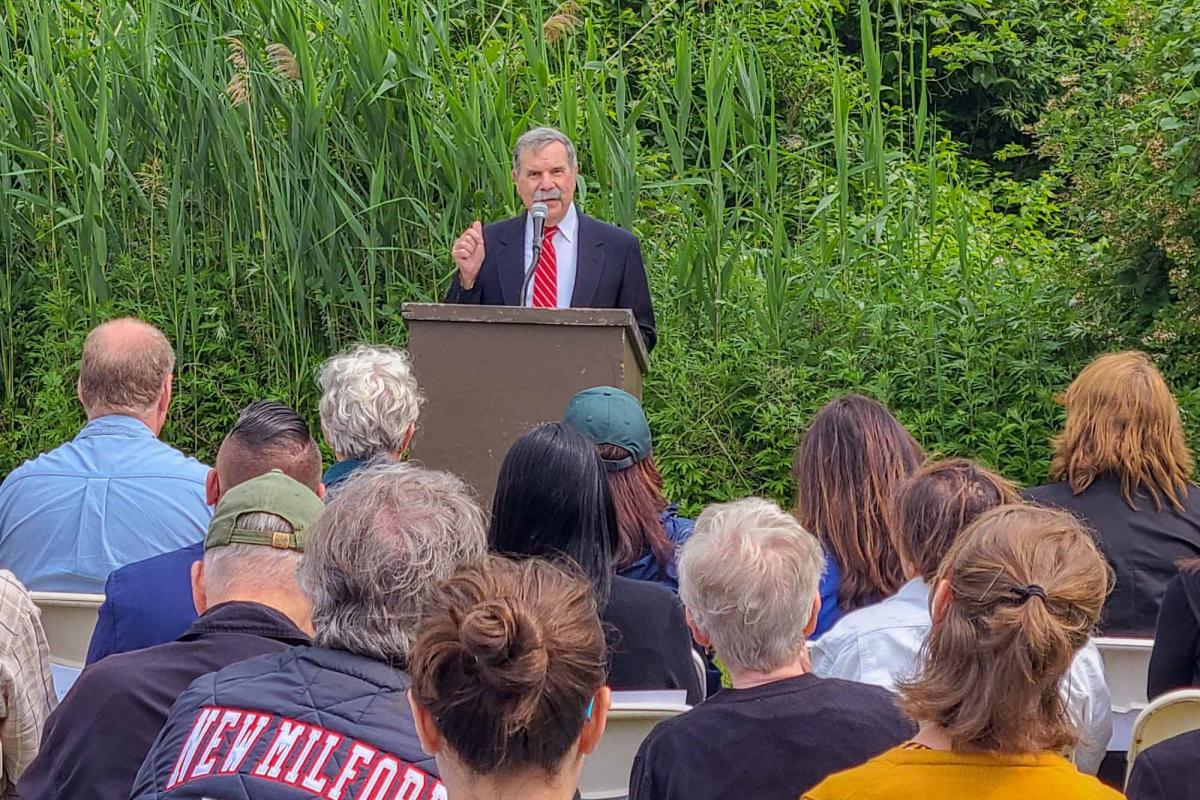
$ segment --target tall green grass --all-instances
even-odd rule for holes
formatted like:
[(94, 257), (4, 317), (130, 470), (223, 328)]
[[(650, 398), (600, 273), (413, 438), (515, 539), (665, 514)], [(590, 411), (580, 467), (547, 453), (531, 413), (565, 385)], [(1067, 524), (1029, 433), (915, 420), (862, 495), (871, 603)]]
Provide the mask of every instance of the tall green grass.
[[(827, 97), (827, 114), (799, 137), (787, 121), (766, 43), (748, 28), (764, 7), (746, 0), (711, 5), (646, 4), (640, 16), (596, 1), (558, 6), (490, 0), (40, 0), (3, 0), (0, 33), (0, 406), (0, 435), (20, 442), (0, 451), (0, 463), (52, 442), (69, 424), (28, 431), (29, 420), (63, 412), (81, 335), (94, 320), (118, 312), (137, 313), (160, 322), (180, 350), (183, 439), (202, 449), (243, 399), (271, 390), (296, 403), (310, 398), (312, 364), (348, 340), (402, 340), (401, 303), (438, 298), (451, 273), (448, 244), (471, 219), (504, 216), (518, 208), (509, 174), (512, 143), (529, 126), (552, 123), (573, 136), (582, 154), (581, 202), (589, 212), (639, 231), (668, 336), (716, 348), (728, 338), (753, 340), (765, 359), (797, 369), (821, 363), (832, 370), (829, 386), (867, 386), (895, 403), (954, 405), (963, 365), (959, 344), (975, 342), (998, 311), (988, 303), (1039, 303), (1044, 286), (1018, 260), (994, 261), (1010, 244), (982, 228), (988, 203), (961, 179), (954, 149), (932, 122), (919, 45), (892, 54), (879, 51), (880, 25), (904, 25), (900, 5), (857, 4), (862, 52), (839, 50), (826, 6), (795, 4), (803, 26), (822, 41), (811, 74)], [(1009, 333), (1022, 358), (1038, 359), (1041, 317)], [(1012, 397), (1015, 388), (981, 371), (975, 389)], [(941, 437), (957, 435), (932, 417), (914, 423)], [(904, 65), (893, 81), (885, 79), (884, 60)], [(928, 392), (892, 379), (902, 370)], [(664, 382), (679, 364), (660, 365)]]

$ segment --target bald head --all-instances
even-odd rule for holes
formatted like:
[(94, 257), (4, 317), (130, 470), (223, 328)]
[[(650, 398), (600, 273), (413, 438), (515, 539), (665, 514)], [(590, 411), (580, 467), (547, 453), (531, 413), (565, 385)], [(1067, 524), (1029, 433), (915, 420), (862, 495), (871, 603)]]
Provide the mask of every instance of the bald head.
[[(153, 326), (132, 318), (120, 318), (103, 323), (90, 332), (84, 344), (78, 387), (79, 397), (90, 419), (110, 414), (122, 414), (139, 418), (148, 423), (160, 417), (165, 418), (166, 403), (169, 399), (171, 377), (175, 362), (173, 348), (162, 332)], [(163, 422), (159, 418), (157, 427), (150, 425), (156, 432)]]

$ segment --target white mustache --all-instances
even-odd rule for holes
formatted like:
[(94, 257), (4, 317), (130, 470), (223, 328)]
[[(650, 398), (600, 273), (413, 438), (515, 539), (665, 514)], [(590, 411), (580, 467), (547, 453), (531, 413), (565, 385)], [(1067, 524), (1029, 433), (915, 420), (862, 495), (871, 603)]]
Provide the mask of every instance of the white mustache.
[(533, 201), (557, 200), (561, 200), (563, 196), (562, 190), (555, 189), (554, 190), (542, 191), (535, 191), (533, 197)]

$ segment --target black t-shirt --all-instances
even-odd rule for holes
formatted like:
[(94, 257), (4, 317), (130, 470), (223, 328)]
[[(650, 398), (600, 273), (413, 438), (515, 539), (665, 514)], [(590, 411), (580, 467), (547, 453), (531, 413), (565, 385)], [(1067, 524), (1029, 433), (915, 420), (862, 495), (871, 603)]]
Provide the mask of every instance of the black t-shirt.
[(917, 729), (897, 708), (893, 694), (879, 687), (806, 674), (748, 689), (725, 689), (689, 712), (658, 724), (640, 747), (632, 769), (629, 800), (795, 800), (830, 774), (854, 767), (910, 738)]
[(1105, 603), (1100, 628), (1105, 635), (1153, 637), (1159, 607), (1168, 581), (1176, 574), (1178, 560), (1200, 557), (1200, 490), (1192, 486), (1182, 500), (1183, 512), (1177, 511), (1165, 497), (1160, 497), (1161, 509), (1156, 511), (1153, 499), (1144, 493), (1134, 496), (1136, 511), (1124, 501), (1119, 478), (1107, 475), (1097, 478), (1082, 494), (1074, 495), (1066, 481), (1030, 488), (1021, 494), (1025, 499), (1070, 511), (1096, 531), (1098, 543), (1115, 574), (1115, 584)]
[(1148, 677), (1148, 697), (1152, 699), (1174, 689), (1200, 686), (1200, 574), (1190, 570), (1184, 570), (1169, 582), (1161, 605)]
[(616, 576), (613, 580), (610, 602), (600, 615), (607, 628), (610, 651), (610, 671), (608, 685), (614, 690), (632, 690), (681, 689), (687, 691), (687, 703), (695, 705), (702, 700), (701, 682), (692, 653), (692, 642), (681, 603), (672, 591), (658, 584)]

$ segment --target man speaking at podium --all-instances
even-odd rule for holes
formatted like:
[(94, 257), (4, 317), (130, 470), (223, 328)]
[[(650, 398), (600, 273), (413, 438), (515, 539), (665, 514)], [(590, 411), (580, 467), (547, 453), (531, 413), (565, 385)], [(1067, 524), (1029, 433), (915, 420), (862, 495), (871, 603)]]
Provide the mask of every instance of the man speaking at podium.
[(648, 350), (653, 348), (656, 338), (655, 320), (639, 243), (632, 233), (578, 212), (573, 203), (578, 171), (576, 152), (570, 139), (555, 129), (542, 127), (528, 131), (519, 138), (514, 149), (513, 179), (527, 213), (485, 226), (476, 220), (453, 244), (451, 253), (458, 269), (445, 300), (449, 303), (526, 306), (545, 308), (628, 308), (633, 312)]

